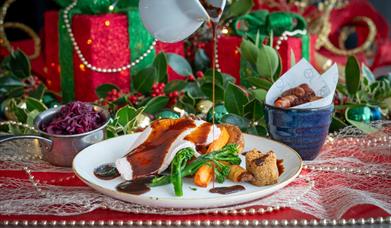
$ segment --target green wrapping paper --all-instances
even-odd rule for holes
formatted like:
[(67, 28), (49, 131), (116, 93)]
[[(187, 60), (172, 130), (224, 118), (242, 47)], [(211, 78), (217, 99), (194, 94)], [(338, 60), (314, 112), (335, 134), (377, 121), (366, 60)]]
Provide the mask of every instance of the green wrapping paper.
[[(59, 62), (61, 71), (60, 74), (61, 80), (62, 102), (67, 103), (74, 100), (75, 96), (74, 91), (75, 89), (73, 73), (73, 52), (74, 48), (64, 22), (64, 13), (62, 10), (59, 14)], [(76, 8), (69, 11), (69, 17), (70, 25), (72, 22), (72, 16), (79, 11)]]
[[(285, 31), (304, 30), (307, 28), (307, 24), (304, 18), (297, 14), (292, 13), (288, 12), (276, 12), (270, 13), (265, 10), (258, 10), (245, 15), (237, 19), (233, 24), (234, 25), (233, 29), (236, 34), (243, 37), (248, 37), (254, 41), (258, 35), (261, 41), (262, 41), (273, 32), (273, 36), (281, 36)], [(310, 40), (308, 35), (300, 35), (302, 42), (302, 57), (309, 61)]]
[[(128, 17), (129, 45), (131, 52), (131, 57), (130, 61), (132, 62), (141, 56), (152, 43), (154, 39), (150, 34), (145, 28), (142, 23), (140, 16), (137, 10), (129, 10), (127, 13)], [(144, 68), (152, 62), (154, 58), (155, 54), (155, 50), (153, 49), (151, 54), (144, 58), (140, 63), (135, 66), (131, 68), (131, 75), (136, 74), (139, 70)]]

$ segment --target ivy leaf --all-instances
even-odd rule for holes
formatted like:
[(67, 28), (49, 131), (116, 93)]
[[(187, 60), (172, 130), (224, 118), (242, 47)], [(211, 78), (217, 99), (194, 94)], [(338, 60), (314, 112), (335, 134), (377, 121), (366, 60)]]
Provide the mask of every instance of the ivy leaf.
[(253, 99), (244, 106), (244, 109), (245, 117), (252, 120), (252, 121), (256, 121), (262, 119), (264, 115), (264, 108), (263, 103), (256, 99)]
[(137, 116), (137, 109), (128, 105), (119, 109), (116, 114), (116, 118), (117, 123), (124, 127)]
[(246, 131), (250, 126), (250, 121), (247, 119), (238, 115), (230, 113), (231, 114), (227, 114), (222, 117), (222, 123), (226, 123), (235, 125), (239, 127), (242, 131)]
[(156, 76), (156, 72), (155, 69), (151, 67), (148, 67), (141, 70), (134, 76), (133, 77), (133, 83), (135, 90), (136, 90), (142, 93), (146, 93), (150, 92), (154, 83), (156, 79), (155, 74)]
[(269, 90), (272, 85), (272, 83), (271, 82), (261, 78), (257, 77), (248, 77), (243, 80), (247, 82), (251, 85), (262, 89)]
[(188, 76), (193, 74), (191, 66), (187, 60), (183, 57), (177, 54), (169, 53), (165, 55), (167, 55), (167, 62), (170, 67), (177, 73), (180, 75), (184, 76)]
[(267, 78), (272, 79), (278, 68), (279, 62), (279, 57), (276, 51), (272, 47), (264, 45), (262, 45), (262, 47), (258, 50), (256, 66), (258, 73), (262, 76)]
[(236, 85), (232, 83), (228, 83), (228, 85), (225, 92), (224, 100), (225, 106), (228, 112), (240, 115), (243, 115), (243, 107), (247, 102), (248, 104), (248, 98), (246, 94), (241, 88)]
[[(208, 96), (209, 100), (212, 100), (213, 94), (213, 84), (211, 83), (206, 83), (202, 85), (201, 88), (205, 95)], [(224, 88), (221, 86), (217, 84), (215, 84), (215, 101), (218, 102), (223, 101), (224, 99)]]
[(26, 100), (26, 106), (28, 111), (31, 112), (31, 111), (38, 110), (40, 112), (42, 112), (46, 110), (47, 108), (41, 101), (36, 99), (32, 97), (27, 97)]
[(164, 90), (165, 92), (166, 93), (170, 93), (174, 91), (180, 91), (184, 89), (186, 85), (186, 81), (182, 80), (173, 80), (169, 81), (166, 85)]
[(165, 55), (163, 51), (156, 56), (154, 60), (153, 65), (155, 68), (157, 76), (157, 81), (160, 82), (167, 83), (168, 79), (167, 70), (167, 60)]
[(254, 5), (253, 0), (236, 0), (232, 2), (228, 10), (226, 18), (238, 17), (247, 13), (252, 9), (253, 5)]
[(98, 86), (95, 91), (97, 96), (100, 98), (104, 98), (107, 97), (108, 93), (109, 92), (113, 90), (113, 89), (118, 91), (120, 90), (116, 85), (112, 84), (103, 84), (99, 86)]
[(244, 39), (241, 44), (240, 47), (241, 56), (247, 61), (251, 64), (255, 65), (256, 63), (257, 58), (258, 54), (258, 50), (257, 46), (250, 41)]
[(21, 79), (24, 79), (30, 76), (31, 74), (31, 67), (30, 62), (28, 58), (22, 51), (18, 50), (13, 52), (12, 52), (10, 56), (11, 57), (9, 63), (10, 69), (14, 75)]
[(345, 76), (346, 86), (347, 90), (350, 95), (354, 95), (358, 91), (360, 83), (360, 68), (358, 62), (358, 60), (353, 56), (349, 56), (347, 62), (345, 69)]
[(147, 113), (151, 114), (155, 114), (155, 113), (159, 112), (166, 107), (169, 101), (169, 98), (166, 96), (157, 96), (159, 97), (155, 97), (148, 101), (148, 102), (145, 106), (144, 112)]

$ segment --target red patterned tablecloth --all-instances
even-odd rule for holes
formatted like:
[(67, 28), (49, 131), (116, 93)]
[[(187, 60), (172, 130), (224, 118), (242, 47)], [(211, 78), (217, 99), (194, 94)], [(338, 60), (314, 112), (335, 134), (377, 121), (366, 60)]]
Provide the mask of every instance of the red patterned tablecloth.
[[(390, 223), (391, 219), (390, 215), (383, 210), (377, 207), (369, 205), (362, 205), (351, 208), (343, 217), (343, 219), (333, 220), (318, 220), (314, 217), (288, 208), (283, 209), (269, 213), (257, 214), (257, 208), (242, 210), (231, 211), (227, 214), (220, 213), (216, 214), (212, 213), (208, 214), (186, 215), (153, 215), (140, 213), (138, 214), (113, 211), (105, 209), (98, 209), (88, 213), (75, 216), (30, 215), (0, 215), (0, 224), (3, 225), (51, 225), (96, 225), (171, 225), (175, 226), (182, 225), (199, 225), (203, 226), (210, 225), (261, 225), (265, 226), (270, 225), (289, 225), (302, 224), (313, 225), (326, 223), (330, 225), (348, 223), (346, 224), (377, 223)], [(60, 179), (63, 177), (69, 177), (70, 173), (34, 173), (35, 179), (41, 181), (55, 179)], [(0, 177), (5, 177), (28, 178), (28, 176), (24, 171), (6, 170), (0, 171)], [(74, 179), (60, 181), (55, 185), (70, 186), (85, 186), (80, 180), (73, 178)]]

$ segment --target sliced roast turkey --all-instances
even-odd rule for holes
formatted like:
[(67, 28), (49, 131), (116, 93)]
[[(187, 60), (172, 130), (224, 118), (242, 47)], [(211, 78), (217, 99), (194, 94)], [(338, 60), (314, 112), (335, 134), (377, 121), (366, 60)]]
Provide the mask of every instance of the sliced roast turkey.
[(161, 173), (168, 168), (175, 155), (182, 149), (190, 147), (194, 149), (200, 145), (208, 145), (220, 136), (220, 129), (217, 127), (213, 127), (211, 124), (201, 120), (195, 120), (188, 118), (182, 118), (180, 119), (165, 119), (154, 121), (151, 126), (145, 129), (130, 148), (128, 153), (123, 157), (117, 160), (115, 164), (118, 171), (125, 180), (133, 180)]

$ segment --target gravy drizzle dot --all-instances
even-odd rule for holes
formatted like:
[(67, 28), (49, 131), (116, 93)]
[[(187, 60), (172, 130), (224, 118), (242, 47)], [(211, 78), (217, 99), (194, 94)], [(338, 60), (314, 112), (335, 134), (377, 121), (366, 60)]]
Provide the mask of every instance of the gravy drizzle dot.
[(234, 186), (224, 187), (216, 187), (209, 190), (210, 193), (216, 193), (225, 195), (230, 194), (232, 194), (241, 191), (246, 190), (246, 188), (244, 186), (240, 185), (232, 185)]
[(96, 177), (103, 180), (111, 180), (116, 178), (120, 176), (120, 175), (117, 169), (116, 168), (114, 163), (107, 163), (109, 164), (104, 164), (97, 167), (93, 172)]

